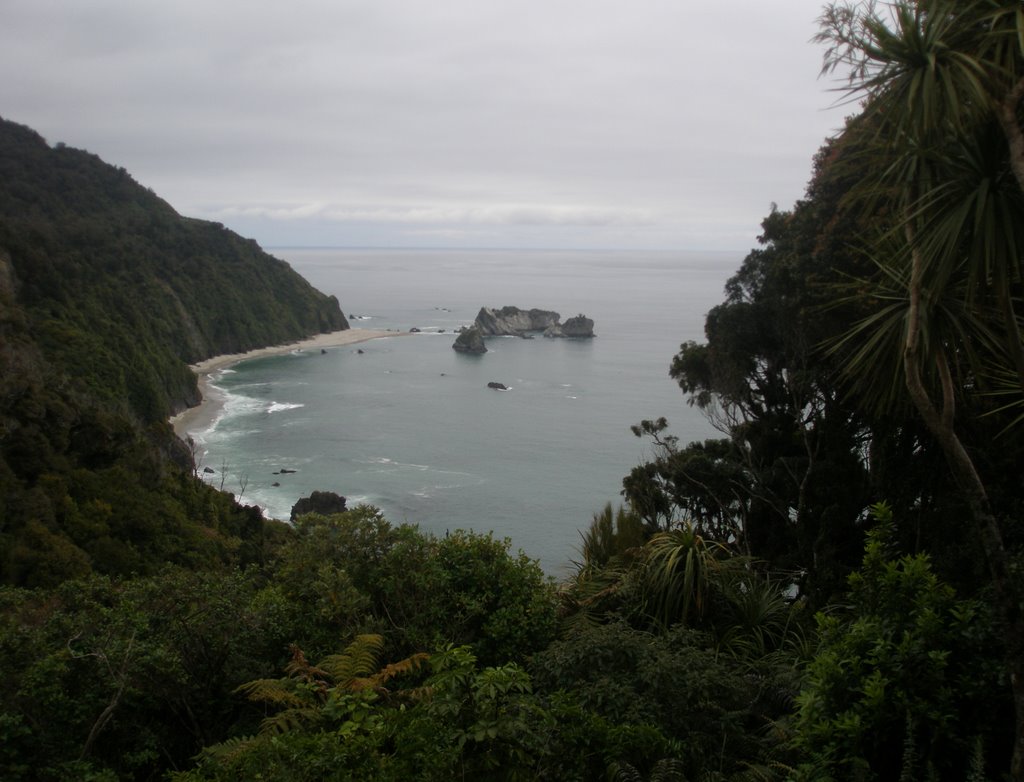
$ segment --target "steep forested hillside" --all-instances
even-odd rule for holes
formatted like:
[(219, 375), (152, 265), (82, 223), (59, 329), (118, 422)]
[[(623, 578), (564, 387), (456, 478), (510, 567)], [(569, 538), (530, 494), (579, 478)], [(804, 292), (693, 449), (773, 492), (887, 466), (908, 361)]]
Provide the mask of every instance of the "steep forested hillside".
[(348, 326), (335, 298), (319, 293), (282, 261), (216, 223), (180, 217), (167, 203), (134, 181), (126, 171), (110, 166), (91, 154), (59, 145), (52, 149), (37, 133), (13, 123), (0, 121), (0, 245), (5, 261), (7, 282), (31, 322), (35, 338), (49, 360), (82, 376), (92, 392), (112, 399), (127, 399), (135, 412), (147, 420), (161, 419), (194, 398), (194, 381), (181, 365), (217, 354), (237, 352)]
[(84, 151), (47, 144), (35, 131), (0, 119), (0, 544), (0, 580), (17, 583), (50, 583), (88, 572), (145, 572), (153, 562), (218, 560), (238, 556), (239, 523), (253, 531), (262, 523), (249, 511), (243, 525), (230, 498), (215, 497), (187, 476), (188, 459), (164, 422), (170, 414), (198, 401), (196, 380), (186, 364), (215, 354), (239, 351), (349, 327), (336, 299), (319, 293), (282, 261), (218, 224), (184, 218), (125, 172)]

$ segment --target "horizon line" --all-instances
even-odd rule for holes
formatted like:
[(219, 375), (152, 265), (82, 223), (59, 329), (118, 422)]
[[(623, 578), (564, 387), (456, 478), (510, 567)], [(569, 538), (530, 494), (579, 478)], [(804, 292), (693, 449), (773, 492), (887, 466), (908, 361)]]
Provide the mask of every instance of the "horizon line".
[(749, 252), (755, 248), (695, 248), (691, 247), (657, 248), (624, 247), (619, 248), (575, 247), (552, 247), (534, 246), (528, 247), (506, 246), (491, 246), (375, 245), (292, 244), (272, 244), (260, 245), (267, 250), (281, 250), (285, 249), (308, 250), (385, 250), (446, 251), (506, 251), (529, 252), (596, 252), (600, 253), (621, 252), (649, 252), (660, 253), (683, 252), (728, 253)]

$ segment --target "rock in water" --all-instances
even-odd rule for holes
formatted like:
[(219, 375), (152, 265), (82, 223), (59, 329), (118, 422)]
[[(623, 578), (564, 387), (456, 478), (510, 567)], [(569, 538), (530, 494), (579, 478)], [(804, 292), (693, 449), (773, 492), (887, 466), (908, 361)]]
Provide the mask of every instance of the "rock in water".
[(592, 338), (595, 336), (593, 331), (594, 321), (581, 314), (570, 318), (563, 324), (557, 324), (546, 329), (544, 333), (544, 337), (555, 338)]
[(327, 515), (346, 512), (346, 498), (333, 492), (327, 491), (315, 491), (308, 497), (301, 498), (292, 506), (290, 518), (293, 521), (301, 515), (312, 513)]
[(507, 306), (498, 310), (482, 307), (477, 316), (474, 324), (484, 336), (501, 336), (520, 335), (526, 332), (535, 331), (542, 331), (553, 325), (557, 325), (561, 316), (557, 312), (534, 309), (525, 311), (513, 306)]
[(451, 347), (458, 352), (472, 354), (482, 354), (487, 352), (482, 333), (480, 329), (475, 326), (460, 333)]
[(566, 337), (573, 338), (590, 338), (594, 337), (594, 321), (581, 314), (576, 316), (568, 319), (562, 326), (563, 333)]
[(492, 382), (487, 383), (488, 388), (496, 390), (506, 391), (509, 389), (505, 385), (499, 382)]

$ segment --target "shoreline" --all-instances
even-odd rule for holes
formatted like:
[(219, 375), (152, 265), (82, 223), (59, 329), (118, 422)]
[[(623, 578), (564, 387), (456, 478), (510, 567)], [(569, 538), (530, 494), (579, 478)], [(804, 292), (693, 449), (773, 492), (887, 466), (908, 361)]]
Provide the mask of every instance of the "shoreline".
[(243, 361), (268, 356), (282, 355), (298, 350), (340, 347), (380, 338), (402, 336), (409, 332), (350, 328), (333, 332), (319, 334), (306, 339), (256, 349), (243, 353), (218, 355), (190, 365), (190, 369), (198, 375), (198, 386), (201, 397), (200, 403), (171, 417), (169, 421), (176, 435), (186, 443), (192, 432), (207, 429), (216, 419), (224, 405), (224, 398), (211, 384), (209, 379), (212, 374)]

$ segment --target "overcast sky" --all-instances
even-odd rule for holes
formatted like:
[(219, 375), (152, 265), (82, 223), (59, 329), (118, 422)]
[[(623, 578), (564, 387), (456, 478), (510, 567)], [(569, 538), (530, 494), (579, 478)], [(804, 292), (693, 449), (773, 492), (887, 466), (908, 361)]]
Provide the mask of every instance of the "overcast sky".
[(818, 78), (822, 49), (811, 42), (822, 3), (818, 0), (398, 0), (1, 0), (0, 5), (0, 116), (33, 127), (49, 141), (87, 149), (128, 171), (186, 215), (217, 220), (267, 246), (425, 246), (746, 249), (755, 243), (760, 221), (773, 201), (785, 208), (803, 194), (815, 150), (843, 121), (831, 80)]

